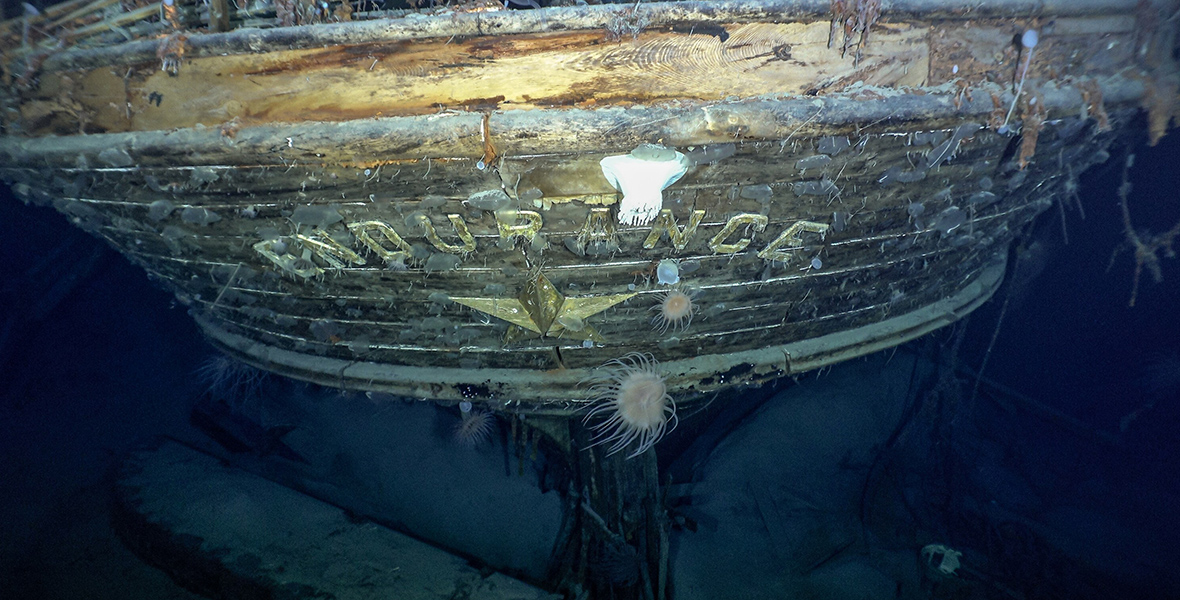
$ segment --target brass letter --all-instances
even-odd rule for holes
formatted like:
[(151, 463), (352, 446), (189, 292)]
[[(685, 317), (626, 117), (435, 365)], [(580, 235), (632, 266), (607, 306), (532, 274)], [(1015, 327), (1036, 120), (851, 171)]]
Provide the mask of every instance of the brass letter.
[[(375, 220), (348, 224), (348, 228), (356, 238), (386, 263), (403, 262), (410, 255), (411, 247), (388, 223)], [(388, 250), (369, 234), (369, 229), (376, 229), (390, 242), (399, 250)]]
[(758, 258), (782, 262), (787, 262), (794, 257), (795, 252), (787, 252), (778, 250), (783, 247), (799, 248), (804, 245), (804, 241), (799, 234), (803, 232), (808, 232), (818, 234), (823, 238), (830, 227), (828, 224), (824, 224), (801, 220), (794, 223), (780, 234), (777, 238), (757, 254)]
[(713, 252), (730, 254), (739, 252), (745, 249), (752, 240), (748, 238), (741, 238), (738, 242), (731, 244), (724, 244), (724, 240), (734, 233), (742, 225), (752, 226), (754, 231), (762, 231), (768, 223), (768, 217), (764, 215), (748, 213), (743, 213), (730, 218), (725, 225), (709, 242), (709, 247)]
[(294, 237), (307, 249), (336, 269), (345, 268), (346, 262), (358, 265), (363, 265), (367, 262), (355, 252), (336, 241), (325, 232), (318, 232), (312, 236), (296, 233)]
[(459, 214), (448, 214), (447, 216), (461, 241), (463, 245), (456, 245), (445, 243), (437, 233), (431, 221), (427, 218), (423, 218), (420, 222), (425, 232), (425, 237), (439, 250), (455, 254), (466, 254), (474, 251), (476, 247), (475, 239)]
[(590, 254), (595, 255), (607, 254), (618, 250), (619, 246), (617, 239), (615, 223), (611, 216), (609, 208), (601, 207), (596, 207), (590, 209), (585, 223), (579, 232), (575, 241), (576, 253), (580, 255)]
[[(526, 241), (531, 243), (535, 236), (540, 232), (543, 221), (542, 216), (535, 211), (523, 210), (499, 210), (494, 213), (500, 238), (496, 245), (502, 248), (510, 247), (515, 237), (523, 237)], [(523, 218), (526, 222), (522, 224), (516, 223)]]
[(309, 267), (299, 267), (295, 265), (298, 258), (292, 255), (286, 250), (281, 256), (274, 250), (273, 245), (276, 240), (264, 240), (254, 244), (253, 247), (257, 252), (283, 270), (305, 279), (323, 274), (323, 270), (310, 261), (306, 261)]
[(644, 249), (652, 249), (660, 239), (663, 232), (667, 232), (669, 238), (678, 252), (683, 250), (691, 240), (695, 233), (698, 226), (703, 219), (705, 211), (700, 209), (694, 210), (687, 225), (682, 230), (677, 227), (675, 219), (670, 209), (662, 209), (656, 219), (651, 226), (651, 230), (643, 245)]

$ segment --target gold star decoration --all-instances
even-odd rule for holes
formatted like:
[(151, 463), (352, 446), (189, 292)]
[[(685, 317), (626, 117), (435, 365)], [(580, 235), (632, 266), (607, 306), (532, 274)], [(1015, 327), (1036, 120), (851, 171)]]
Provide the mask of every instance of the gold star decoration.
[(564, 297), (545, 275), (538, 271), (531, 275), (517, 298), (451, 298), (456, 302), (512, 324), (505, 337), (505, 342), (510, 342), (529, 336), (528, 331), (543, 337), (563, 337), (601, 342), (606, 341), (592, 326), (585, 322), (586, 319), (636, 295), (635, 293), (582, 297)]

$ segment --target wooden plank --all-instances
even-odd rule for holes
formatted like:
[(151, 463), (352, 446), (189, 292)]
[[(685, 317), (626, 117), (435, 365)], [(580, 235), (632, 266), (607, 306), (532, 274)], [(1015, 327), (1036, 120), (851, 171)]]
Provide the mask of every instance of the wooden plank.
[[(372, 42), (494, 35), (507, 35), (582, 30), (605, 30), (610, 23), (628, 15), (630, 7), (626, 3), (553, 7), (535, 11), (481, 11), (473, 12), (389, 11), (373, 13), (374, 21), (319, 26), (243, 31), (194, 38), (192, 52), (198, 56), (257, 51), (259, 47), (309, 48)], [(829, 0), (700, 0), (696, 1), (642, 3), (640, 14), (649, 30), (690, 29), (695, 25), (733, 22), (829, 20), (831, 7)], [(926, 0), (895, 0), (887, 4), (885, 19), (978, 22), (989, 19), (1061, 18), (1079, 16), (1127, 15), (1133, 13), (1138, 0), (1098, 0), (1045, 2), (1041, 0), (998, 0), (969, 6), (953, 3), (933, 3)], [(111, 46), (70, 50), (51, 59), (49, 69), (70, 69), (148, 60), (155, 54), (152, 41)]]
[[(793, 139), (800, 136), (857, 135), (886, 132), (895, 133), (956, 126), (970, 120), (985, 124), (998, 107), (988, 92), (995, 92), (1001, 103), (1012, 98), (1009, 92), (982, 85), (971, 94), (957, 94), (952, 88), (915, 94), (869, 89), (853, 94), (777, 99), (760, 98), (741, 101), (683, 102), (662, 105), (588, 109), (534, 110), (505, 110), (492, 113), (488, 120), (494, 143), (500, 155), (570, 154), (611, 151), (628, 152), (638, 144), (655, 142), (682, 147), (702, 144)], [(195, 127), (190, 129), (77, 136), (77, 121), (63, 122), (62, 136), (33, 138), (0, 137), (0, 153), (15, 165), (73, 167), (79, 164), (114, 166), (99, 156), (122, 150), (136, 167), (160, 165), (272, 165), (290, 168), (293, 164), (371, 166), (428, 158), (469, 158), (472, 164), (485, 154), (481, 113), (446, 111), (429, 116), (362, 119), (345, 122), (280, 123), (240, 128)], [(1077, 115), (1084, 100), (1077, 86), (1041, 88), (1038, 97), (1052, 119)], [(1108, 77), (1097, 80), (1108, 111), (1121, 104), (1138, 104), (1145, 90), (1138, 78)]]
[[(158, 69), (158, 62), (136, 65), (131, 78), (125, 82), (126, 68), (101, 68), (89, 72), (85, 94), (73, 95), (92, 130), (109, 132), (159, 130), (203, 124), (210, 127), (235, 119), (244, 126), (278, 122), (335, 121), (397, 115), (432, 114), (444, 109), (480, 110), (639, 104), (672, 99), (716, 100), (767, 94), (802, 94), (814, 88), (840, 88), (854, 81), (889, 87), (923, 85), (927, 68), (923, 28), (904, 25), (882, 26), (858, 66), (827, 47), (828, 23), (729, 24), (725, 42), (714, 35), (654, 32), (617, 43), (605, 42), (601, 31), (358, 45), (270, 52), (264, 55), (238, 55), (185, 58), (177, 76)], [(59, 96), (53, 79), (78, 75), (46, 73), (44, 89), (22, 107), (27, 121), (58, 127), (41, 116)], [(132, 116), (129, 123), (124, 113), (104, 110), (116, 96)]]

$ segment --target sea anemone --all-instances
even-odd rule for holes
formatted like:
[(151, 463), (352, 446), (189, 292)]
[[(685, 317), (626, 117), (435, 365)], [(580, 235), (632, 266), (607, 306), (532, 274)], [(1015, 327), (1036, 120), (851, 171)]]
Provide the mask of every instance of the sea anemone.
[(691, 294), (679, 289), (670, 289), (661, 295), (658, 304), (651, 309), (658, 312), (652, 320), (653, 326), (663, 334), (670, 328), (674, 330), (685, 329), (691, 324), (693, 315), (697, 308)]
[(494, 418), (490, 412), (473, 410), (472, 405), (469, 401), (460, 402), (461, 420), (455, 427), (453, 437), (461, 445), (467, 447), (475, 447), (488, 439), (495, 426)]
[(585, 423), (597, 418), (606, 418), (591, 427), (593, 433), (590, 447), (609, 443), (608, 455), (612, 455), (637, 440), (637, 446), (626, 458), (632, 458), (648, 450), (677, 425), (675, 405), (667, 391), (663, 377), (654, 369), (659, 365), (650, 354), (633, 353), (621, 358), (608, 361), (588, 380), (593, 384), (590, 391), (595, 403), (583, 419)]
[(205, 392), (217, 398), (225, 400), (230, 406), (238, 407), (257, 396), (267, 378), (268, 373), (222, 354), (217, 354), (203, 361), (195, 372), (196, 380), (205, 387)]

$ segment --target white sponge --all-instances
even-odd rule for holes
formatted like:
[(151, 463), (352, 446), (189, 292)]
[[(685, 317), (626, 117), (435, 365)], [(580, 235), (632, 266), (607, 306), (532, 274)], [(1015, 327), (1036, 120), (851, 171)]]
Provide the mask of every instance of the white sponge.
[(679, 180), (687, 171), (688, 161), (682, 153), (662, 146), (646, 144), (638, 147), (629, 154), (606, 157), (600, 161), (604, 176), (611, 185), (623, 194), (618, 213), (619, 223), (629, 225), (645, 225), (655, 219), (662, 206), (662, 190)]

